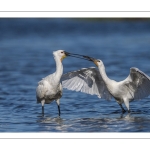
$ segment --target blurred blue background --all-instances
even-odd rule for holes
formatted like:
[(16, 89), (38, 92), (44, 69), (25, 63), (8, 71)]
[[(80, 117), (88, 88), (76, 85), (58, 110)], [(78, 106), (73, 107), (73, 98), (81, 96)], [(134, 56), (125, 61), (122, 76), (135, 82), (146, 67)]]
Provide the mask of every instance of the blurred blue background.
[[(62, 49), (72, 53), (87, 55), (103, 60), (109, 78), (119, 81), (125, 79), (128, 75), (131, 67), (137, 67), (148, 75), (150, 76), (150, 19), (130, 18), (58, 18), (0, 18), (0, 132), (150, 132), (149, 122), (150, 124), (150, 99), (146, 98), (140, 101), (135, 101), (130, 103), (131, 110), (131, 114), (127, 114), (122, 115), (120, 108), (114, 99), (109, 102), (103, 99), (96, 98), (98, 96), (93, 96), (78, 92), (69, 91), (64, 88), (63, 96), (60, 101), (61, 113), (62, 113), (60, 119), (58, 116), (57, 106), (55, 102), (45, 106), (45, 116), (41, 117), (41, 105), (36, 103), (35, 91), (38, 81), (55, 71), (55, 62), (53, 58), (52, 52), (59, 49)], [(64, 73), (84, 68), (95, 66), (92, 62), (69, 57), (63, 60)]]

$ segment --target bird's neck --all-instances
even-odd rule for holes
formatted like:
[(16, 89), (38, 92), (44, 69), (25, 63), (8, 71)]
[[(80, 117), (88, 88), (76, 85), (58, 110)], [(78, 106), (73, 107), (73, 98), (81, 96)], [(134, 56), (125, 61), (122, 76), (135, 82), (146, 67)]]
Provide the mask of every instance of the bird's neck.
[(56, 57), (54, 57), (56, 64), (56, 70), (55, 74), (56, 80), (58, 80), (59, 83), (61, 77), (63, 73), (63, 66), (61, 61), (60, 58)]
[(105, 70), (105, 66), (103, 64), (102, 66), (98, 66), (98, 68), (103, 79), (106, 85), (108, 85), (110, 82), (111, 81), (108, 77)]

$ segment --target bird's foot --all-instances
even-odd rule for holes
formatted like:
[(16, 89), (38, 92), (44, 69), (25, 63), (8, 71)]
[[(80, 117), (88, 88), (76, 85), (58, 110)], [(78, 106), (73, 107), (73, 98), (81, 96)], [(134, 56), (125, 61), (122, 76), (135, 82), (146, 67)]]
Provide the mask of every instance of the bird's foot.
[(42, 117), (44, 117), (44, 113), (42, 113)]
[(125, 109), (122, 109), (122, 110), (123, 115), (126, 111)]

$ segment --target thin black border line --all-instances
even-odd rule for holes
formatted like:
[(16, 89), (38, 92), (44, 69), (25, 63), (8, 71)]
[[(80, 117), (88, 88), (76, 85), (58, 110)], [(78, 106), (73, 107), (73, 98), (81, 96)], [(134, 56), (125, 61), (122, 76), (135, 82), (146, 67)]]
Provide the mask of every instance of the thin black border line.
[(134, 13), (139, 12), (150, 12), (150, 11), (0, 11), (1, 12), (136, 12)]

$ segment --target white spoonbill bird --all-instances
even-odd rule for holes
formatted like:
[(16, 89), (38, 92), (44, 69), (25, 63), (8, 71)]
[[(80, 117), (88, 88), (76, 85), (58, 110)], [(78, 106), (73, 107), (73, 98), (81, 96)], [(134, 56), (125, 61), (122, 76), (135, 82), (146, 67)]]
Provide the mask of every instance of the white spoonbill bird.
[[(59, 113), (59, 117), (60, 115), (60, 99), (62, 96), (62, 86), (60, 82), (61, 77), (63, 73), (63, 68), (62, 61), (66, 56), (70, 56), (80, 58), (80, 57), (80, 55), (76, 56), (77, 55), (73, 56), (74, 55), (63, 50), (56, 50), (58, 51), (54, 51), (53, 54), (56, 64), (56, 72), (47, 76), (40, 81), (39, 80), (38, 85), (36, 89), (36, 93), (37, 103), (41, 103), (42, 105), (42, 114), (44, 114), (44, 104), (48, 104), (55, 100), (57, 104)], [(85, 58), (81, 58), (82, 59), (87, 59)]]
[(105, 71), (105, 67), (102, 61), (102, 60), (92, 58), (87, 56), (82, 56), (90, 60), (91, 61), (93, 61), (98, 68), (98, 70), (95, 68), (84, 68), (80, 70), (67, 73), (62, 76), (62, 84), (63, 88), (67, 88), (67, 89), (75, 91), (80, 91), (89, 94), (93, 95), (97, 95), (100, 98), (104, 98), (102, 99), (110, 100), (113, 96), (117, 102), (120, 106), (124, 114), (125, 110), (122, 105), (124, 103), (128, 110), (128, 112), (130, 112), (129, 103), (130, 101), (147, 97), (150, 95), (150, 77), (148, 76), (137, 68), (132, 68), (131, 67), (129, 76), (124, 80), (119, 82), (109, 79)]

